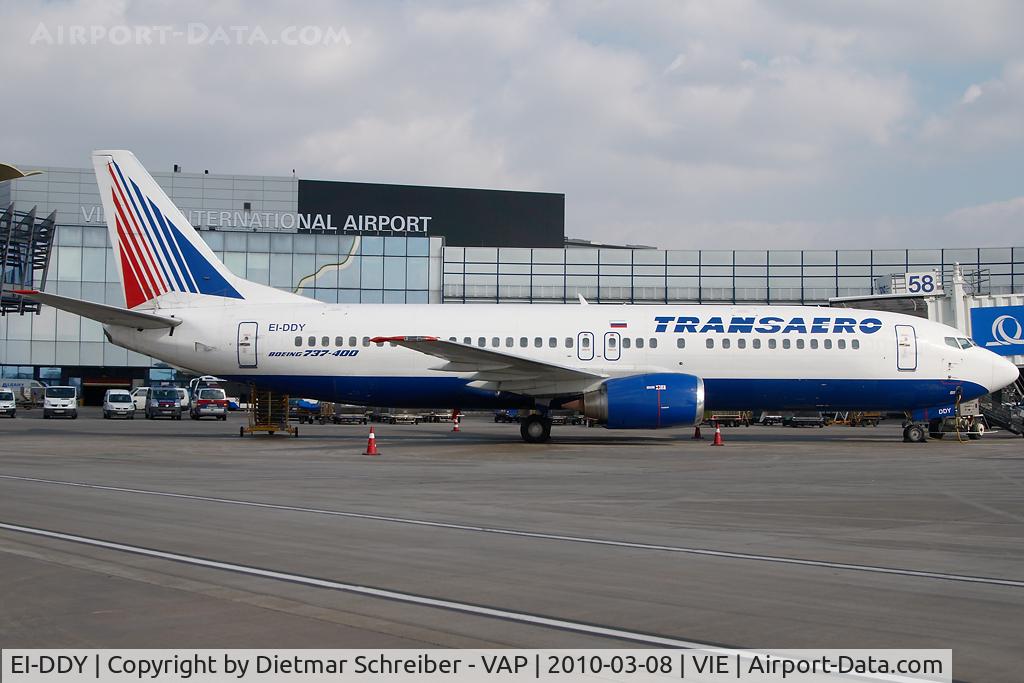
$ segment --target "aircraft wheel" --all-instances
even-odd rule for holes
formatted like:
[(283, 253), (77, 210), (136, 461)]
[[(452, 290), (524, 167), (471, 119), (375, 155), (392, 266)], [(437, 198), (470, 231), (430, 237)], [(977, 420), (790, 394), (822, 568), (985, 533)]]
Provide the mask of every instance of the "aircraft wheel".
[(921, 443), (925, 442), (927, 437), (925, 429), (920, 425), (913, 424), (905, 428), (904, 433), (904, 441), (912, 443)]
[(530, 415), (523, 419), (520, 425), (521, 436), (526, 443), (542, 443), (550, 440), (551, 421), (544, 416), (536, 415)]

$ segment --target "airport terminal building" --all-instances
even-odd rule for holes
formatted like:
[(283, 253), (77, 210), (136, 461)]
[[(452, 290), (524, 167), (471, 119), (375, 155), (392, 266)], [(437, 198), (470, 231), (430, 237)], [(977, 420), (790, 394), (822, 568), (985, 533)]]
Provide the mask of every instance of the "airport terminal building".
[[(1014, 292), (1024, 292), (1024, 247), (885, 250), (666, 250), (644, 246), (603, 245), (565, 238), (563, 194), (306, 180), (291, 176), (256, 176), (182, 172), (152, 173), (228, 268), (242, 277), (330, 303), (573, 303), (581, 295), (593, 303), (829, 304), (830, 299), (898, 294), (916, 273), (948, 287), (955, 263), (961, 265), (970, 293), (989, 297), (998, 304)], [(100, 324), (44, 306), (37, 314), (9, 312), (0, 318), (0, 377), (80, 384), (88, 402), (108, 388), (126, 388), (179, 378), (177, 369), (106, 342)], [(116, 305), (124, 304), (92, 169), (37, 167), (43, 174), (0, 183), (0, 213), (13, 205), (8, 221), (22, 220), (34, 206), (39, 217), (55, 213), (56, 230), (45, 275), (45, 291)]]

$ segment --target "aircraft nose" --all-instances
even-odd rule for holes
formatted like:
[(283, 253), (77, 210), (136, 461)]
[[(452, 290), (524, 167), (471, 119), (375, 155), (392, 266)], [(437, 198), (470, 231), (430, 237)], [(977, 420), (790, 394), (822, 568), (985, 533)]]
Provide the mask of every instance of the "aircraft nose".
[(1003, 388), (1013, 383), (1019, 379), (1020, 375), (1020, 371), (1017, 366), (1005, 358), (999, 356), (995, 356), (993, 365), (992, 374), (993, 383), (990, 391), (995, 391)]

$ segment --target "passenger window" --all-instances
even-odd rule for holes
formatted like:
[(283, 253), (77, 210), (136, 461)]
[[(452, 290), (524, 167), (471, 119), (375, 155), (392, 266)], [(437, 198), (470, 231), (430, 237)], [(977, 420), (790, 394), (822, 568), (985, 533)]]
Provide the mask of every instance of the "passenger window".
[(570, 348), (568, 349), (574, 348), (574, 341), (572, 337), (566, 337), (565, 342), (566, 348)]
[(613, 349), (617, 346), (615, 337), (614, 336), (610, 336), (609, 338), (608, 336), (608, 346)]
[(521, 337), (519, 343), (520, 347), (524, 348), (528, 346), (528, 339), (525, 337)]
[(777, 340), (773, 338), (772, 338), (768, 340), (768, 348), (771, 349), (776, 349), (777, 347)]
[(855, 339), (851, 341), (851, 348), (855, 350), (860, 348), (860, 344), (859, 340)]
[(302, 345), (302, 337), (300, 336), (296, 336), (294, 342), (295, 346), (297, 347), (301, 347)]
[(350, 338), (349, 336), (349, 344), (347, 344), (351, 347), (355, 347), (357, 344), (357, 339), (355, 336), (351, 336)]
[(631, 339), (627, 337), (626, 337), (622, 339), (622, 345), (621, 343), (622, 348), (627, 348), (625, 349), (631, 348)]
[(752, 340), (752, 348), (755, 349), (760, 349), (761, 347), (761, 340), (758, 338), (756, 338)]
[(496, 348), (500, 347), (500, 341), (501, 341), (499, 337), (493, 337), (491, 341), (492, 341), (492, 346)]
[(723, 349), (727, 349), (731, 347), (731, 340), (728, 338), (726, 338), (722, 340), (722, 347)]
[(584, 336), (581, 340), (581, 344), (582, 348), (587, 349), (591, 348), (590, 347), (590, 340), (589, 336)]
[(805, 341), (802, 339), (798, 339), (796, 342), (796, 348), (799, 349), (804, 349), (805, 347)]
[(714, 347), (714, 339), (710, 337), (706, 339), (706, 348), (711, 349), (715, 348)]
[(335, 346), (339, 347), (344, 346), (344, 338), (340, 336), (335, 337)]
[(321, 345), (325, 347), (331, 346), (330, 345), (330, 338), (326, 336), (323, 336), (321, 340)]
[(365, 347), (369, 347), (370, 343), (370, 339), (368, 336), (362, 338), (362, 346)]
[(650, 338), (649, 341), (649, 348), (653, 348), (651, 349), (657, 348), (658, 344), (658, 342), (657, 338)]
[(830, 339), (826, 339), (823, 341), (823, 345), (826, 350), (833, 348), (832, 347), (832, 340)]
[(837, 348), (840, 349), (845, 349), (846, 347), (846, 341), (843, 339), (841, 339), (837, 341)]
[(453, 342), (457, 342), (457, 338), (455, 337), (450, 337), (449, 336), (448, 341)]
[(307, 342), (308, 340), (308, 346), (312, 347), (315, 346), (316, 342), (316, 338), (312, 336), (309, 336)]
[(486, 338), (484, 337), (479, 337), (477, 341), (479, 347), (485, 347), (486, 345)]
[(790, 349), (791, 347), (791, 340), (789, 339), (784, 339), (782, 342), (783, 349)]
[(553, 337), (552, 337), (550, 338), (549, 339), (549, 347), (552, 348), (557, 348), (557, 338)]
[(642, 338), (636, 338), (636, 348), (640, 349), (644, 348), (644, 339)]
[(741, 338), (737, 340), (737, 347), (740, 349), (745, 349), (746, 347), (746, 340), (743, 338)]
[(471, 337), (464, 337), (462, 342), (466, 345), (472, 345), (472, 341)]
[(810, 348), (813, 349), (818, 349), (819, 344), (817, 339), (811, 339), (810, 342)]
[(512, 348), (514, 345), (514, 338), (508, 336), (505, 340), (505, 346), (508, 348)]
[(534, 347), (537, 348), (542, 348), (543, 344), (543, 339), (537, 336), (534, 340)]
[(676, 342), (677, 348), (681, 349), (685, 348), (685, 338), (681, 337), (679, 337)]

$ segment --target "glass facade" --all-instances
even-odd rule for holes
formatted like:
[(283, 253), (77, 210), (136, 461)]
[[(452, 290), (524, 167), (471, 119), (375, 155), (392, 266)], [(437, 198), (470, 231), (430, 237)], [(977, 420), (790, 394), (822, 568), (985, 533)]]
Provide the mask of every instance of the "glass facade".
[(562, 303), (576, 301), (578, 294), (596, 303), (676, 303), (823, 304), (831, 297), (872, 295), (876, 278), (916, 271), (940, 270), (948, 284), (954, 264), (959, 263), (978, 294), (1004, 294), (1024, 291), (1024, 247), (904, 250), (677, 250), (597, 248), (541, 249), (517, 248), (444, 248), (443, 299), (447, 303), (496, 302)]

